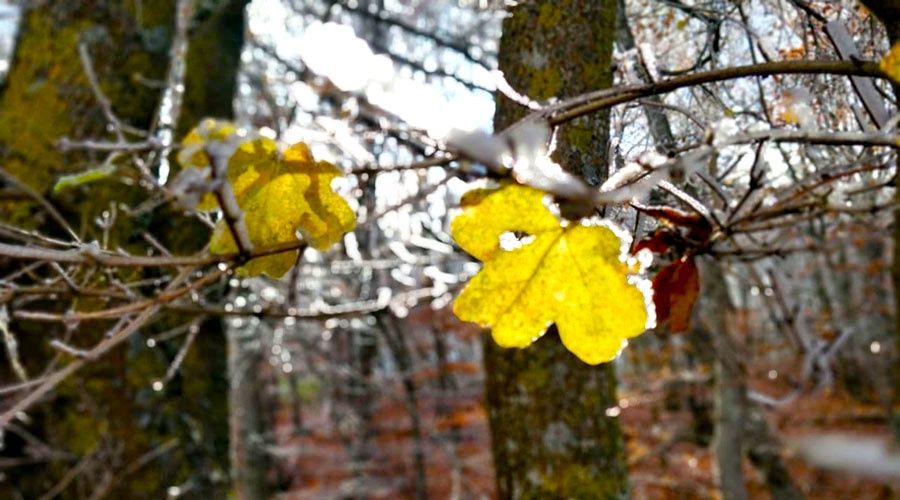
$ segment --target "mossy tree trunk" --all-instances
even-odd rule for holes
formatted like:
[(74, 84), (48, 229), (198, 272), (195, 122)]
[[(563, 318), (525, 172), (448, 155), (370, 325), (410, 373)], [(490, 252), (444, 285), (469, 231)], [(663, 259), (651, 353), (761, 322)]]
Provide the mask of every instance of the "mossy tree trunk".
[[(502, 350), (488, 338), (485, 343), (486, 393), (499, 498), (617, 498), (626, 496), (627, 480), (622, 433), (616, 419), (606, 416), (606, 411), (617, 404), (615, 375), (613, 365), (588, 366), (564, 349), (554, 327), (532, 346), (522, 350)], [(500, 68), (512, 87), (536, 100), (563, 97), (611, 86), (611, 54), (615, 32), (616, 0), (540, 0), (520, 2), (504, 21), (499, 60)], [(606, 177), (609, 114), (597, 113), (566, 125), (559, 130), (556, 159), (565, 168), (596, 184)], [(528, 110), (498, 94), (494, 129), (499, 131), (523, 116)]]
[[(109, 249), (144, 250), (143, 232), (149, 232), (174, 253), (191, 253), (201, 248), (209, 236), (205, 227), (167, 207), (140, 217), (129, 217), (120, 210), (122, 204), (133, 207), (147, 198), (145, 190), (122, 180), (131, 174), (124, 162), (112, 178), (55, 195), (50, 193), (57, 177), (97, 166), (105, 158), (99, 153), (60, 150), (56, 144), (61, 138), (115, 140), (86, 77), (77, 51), (80, 43), (87, 47), (103, 90), (118, 117), (129, 126), (145, 129), (151, 125), (161, 96), (159, 87), (145, 82), (164, 81), (168, 64), (168, 51), (174, 27), (175, 0), (114, 1), (110, 0), (84, 0), (76, 2), (37, 2), (23, 12), (16, 49), (8, 77), (0, 92), (0, 167), (49, 199), (63, 214), (84, 242), (103, 241)], [(101, 491), (118, 498), (163, 497), (170, 486), (190, 487), (192, 493), (222, 496), (227, 485), (227, 427), (225, 341), (218, 320), (200, 323), (200, 334), (177, 376), (160, 395), (151, 389), (152, 381), (162, 376), (179, 347), (177, 343), (150, 350), (144, 347), (145, 338), (139, 336), (82, 371), (55, 391), (53, 400), (31, 409), (29, 431), (73, 458), (14, 470), (15, 481), (0, 486), (1, 497), (37, 498), (51, 488), (82, 458), (88, 465), (61, 492), (63, 498), (86, 496)], [(230, 116), (243, 37), (245, 0), (203, 1), (191, 31), (184, 106), (179, 131), (185, 130), (203, 116)], [(46, 345), (63, 331), (20, 321), (11, 325), (19, 337), (23, 359), (33, 375), (41, 372), (52, 354)], [(34, 229), (64, 239), (69, 236), (34, 203), (17, 197), (0, 200), (0, 221)], [(98, 322), (78, 329), (77, 346), (93, 346), (110, 325)], [(97, 218), (117, 212), (115, 228), (106, 235), (95, 223)], [(166, 317), (146, 332), (150, 333), (184, 323), (191, 318)], [(8, 433), (5, 454), (20, 452), (14, 433)], [(105, 306), (80, 300), (79, 309)], [(156, 450), (160, 456), (144, 464), (141, 459)], [(124, 280), (141, 277), (133, 271), (116, 277)], [(43, 303), (29, 306), (59, 309), (59, 304)], [(11, 381), (4, 365), (1, 380)]]

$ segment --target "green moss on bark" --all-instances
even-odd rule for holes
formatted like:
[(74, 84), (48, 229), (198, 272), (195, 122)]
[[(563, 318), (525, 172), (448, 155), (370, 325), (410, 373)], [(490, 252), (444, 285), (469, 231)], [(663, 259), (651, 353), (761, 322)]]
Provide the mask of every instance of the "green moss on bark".
[[(127, 167), (108, 180), (53, 195), (51, 189), (58, 176), (95, 166), (104, 156), (82, 151), (61, 152), (55, 145), (61, 138), (115, 140), (84, 74), (78, 54), (78, 43), (87, 43), (102, 88), (120, 119), (135, 127), (148, 128), (160, 98), (160, 90), (138, 83), (136, 76), (163, 81), (166, 73), (174, 9), (174, 0), (144, 0), (139, 13), (134, 2), (89, 0), (78, 2), (46, 2), (25, 12), (8, 81), (0, 90), (0, 165), (52, 201), (86, 241), (101, 240), (104, 235), (93, 221), (113, 204), (124, 203), (133, 207), (147, 198), (145, 191), (122, 179), (130, 173)], [(223, 329), (217, 320), (203, 323), (199, 336), (177, 376), (162, 394), (152, 391), (152, 382), (163, 375), (178, 350), (178, 342), (148, 350), (141, 334), (89, 366), (58, 387), (52, 400), (32, 408), (30, 431), (76, 459), (99, 451), (110, 471), (118, 474), (146, 453), (174, 439), (178, 445), (121, 480), (108, 495), (117, 498), (163, 498), (167, 487), (191, 479), (193, 493), (224, 498), (227, 487), (227, 393)], [(242, 40), (244, 0), (204, 2), (212, 14), (196, 22), (192, 35), (182, 130), (206, 115), (229, 117)], [(108, 235), (108, 247), (142, 252), (146, 245), (139, 236), (149, 230), (175, 253), (189, 254), (203, 246), (209, 235), (204, 227), (166, 208), (143, 217), (129, 218), (121, 213), (114, 231)], [(48, 491), (74, 464), (68, 459), (16, 469), (17, 481), (0, 483), (0, 497), (36, 498)], [(57, 352), (48, 350), (47, 341), (64, 333), (52, 325), (21, 322), (14, 324), (30, 374), (39, 373)], [(25, 198), (0, 202), (0, 220), (66, 237), (35, 203)], [(112, 322), (83, 324), (72, 344), (87, 347), (99, 341)], [(87, 496), (98, 486), (83, 476), (76, 477), (62, 495), (63, 499)], [(191, 319), (169, 315), (143, 331), (144, 336), (171, 328)], [(80, 311), (110, 307), (99, 300), (79, 300), (74, 306)], [(63, 312), (66, 305), (49, 301), (28, 304), (30, 308)], [(119, 272), (121, 281), (153, 276), (153, 270)], [(4, 452), (14, 454), (18, 450), (8, 446)], [(90, 285), (102, 286), (105, 276)]]
[[(611, 49), (614, 39), (616, 5), (614, 0), (558, 0), (524, 2), (511, 9), (511, 16), (504, 20), (499, 62), (507, 81), (533, 99), (542, 100), (571, 96), (609, 86), (612, 78)], [(564, 167), (584, 177), (589, 183), (597, 184), (606, 174), (606, 145), (609, 127), (608, 113), (600, 112), (561, 127), (562, 138), (568, 138), (557, 151), (557, 158)], [(496, 124), (502, 126), (523, 115), (524, 110), (503, 96), (498, 96), (498, 109)]]
[[(584, 364), (562, 346), (554, 327), (537, 342), (524, 350), (500, 349), (488, 337), (485, 342), (486, 393), (499, 498), (618, 498), (626, 496), (626, 471), (622, 433), (615, 418), (606, 417), (606, 409), (617, 405), (615, 373), (611, 364), (594, 367)], [(509, 83), (533, 99), (561, 98), (610, 86), (612, 77), (611, 58), (616, 10), (615, 0), (542, 0), (519, 3), (504, 21), (500, 52), (500, 67)], [(567, 170), (596, 184), (606, 176), (606, 154), (609, 129), (607, 113), (597, 113), (561, 127), (555, 159)], [(522, 118), (527, 110), (498, 93), (494, 129), (499, 130)]]

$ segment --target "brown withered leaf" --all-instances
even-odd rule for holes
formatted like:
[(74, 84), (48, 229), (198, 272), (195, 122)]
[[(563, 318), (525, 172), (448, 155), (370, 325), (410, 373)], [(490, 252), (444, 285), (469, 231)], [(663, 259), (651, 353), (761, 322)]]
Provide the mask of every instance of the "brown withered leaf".
[(656, 307), (657, 325), (668, 324), (670, 332), (684, 332), (689, 329), (691, 313), (699, 292), (699, 274), (694, 257), (684, 257), (661, 269), (653, 279), (654, 301)]
[(641, 250), (646, 249), (657, 254), (663, 254), (674, 248), (677, 251), (679, 247), (683, 246), (684, 242), (682, 238), (677, 233), (670, 229), (662, 228), (654, 231), (635, 244), (632, 250), (632, 254), (636, 254)]

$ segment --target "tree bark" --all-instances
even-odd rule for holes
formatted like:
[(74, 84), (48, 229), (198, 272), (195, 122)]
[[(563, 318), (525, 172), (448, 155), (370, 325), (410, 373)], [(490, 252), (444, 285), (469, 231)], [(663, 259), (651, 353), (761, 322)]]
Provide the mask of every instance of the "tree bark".
[[(93, 167), (103, 158), (91, 152), (59, 150), (56, 145), (60, 139), (109, 139), (107, 120), (91, 88), (77, 51), (80, 43), (88, 49), (102, 90), (121, 122), (145, 130), (153, 121), (161, 90), (140, 82), (165, 80), (176, 0), (125, 2), (90, 0), (77, 2), (37, 2), (23, 12), (17, 45), (8, 77), (0, 92), (0, 167), (50, 200), (84, 241), (104, 241), (104, 236), (93, 220), (122, 203), (134, 206), (147, 196), (141, 188), (124, 184), (114, 178), (51, 195), (56, 178)], [(123, 498), (163, 497), (167, 489), (192, 479), (192, 494), (224, 496), (227, 465), (227, 425), (224, 335), (219, 321), (206, 321), (181, 368), (182, 376), (174, 379), (162, 394), (154, 394), (150, 384), (164, 373), (175, 352), (169, 348), (145, 349), (140, 338), (94, 363), (57, 389), (54, 401), (32, 409), (32, 430), (49, 443), (78, 457), (101, 451), (110, 453), (104, 473), (115, 474), (136, 463), (142, 455), (173, 439), (178, 443), (167, 452), (119, 481), (106, 493)], [(185, 103), (179, 128), (185, 131), (200, 115), (230, 116), (243, 34), (243, 8), (247, 0), (219, 0), (205, 3), (209, 11), (195, 19), (188, 59)], [(149, 217), (131, 218), (121, 214), (114, 230), (105, 238), (109, 248), (143, 249), (142, 232), (149, 231), (173, 253), (190, 253), (204, 246), (208, 232), (197, 223), (182, 217), (177, 210), (163, 208)], [(53, 486), (73, 465), (67, 462), (55, 462), (16, 471), (22, 479), (0, 485), (0, 496), (36, 498)], [(69, 236), (33, 202), (20, 199), (0, 200), (0, 220), (65, 238)], [(53, 354), (46, 346), (56, 333), (43, 325), (15, 324), (32, 373), (39, 373)], [(61, 492), (64, 498), (102, 488), (83, 473)], [(104, 324), (79, 329), (79, 344), (97, 341), (105, 330)], [(188, 319), (172, 317), (158, 322), (154, 328), (165, 329)]]
[(396, 362), (401, 376), (405, 403), (410, 420), (410, 424), (413, 458), (414, 479), (411, 497), (417, 500), (427, 500), (428, 496), (425, 455), (425, 438), (422, 426), (422, 417), (419, 410), (419, 404), (418, 389), (416, 385), (412, 353), (406, 341), (405, 337), (394, 316), (385, 314), (377, 314), (376, 319), (390, 351)]
[(267, 498), (267, 457), (264, 450), (264, 420), (261, 409), (260, 386), (257, 373), (263, 360), (253, 328), (227, 326), (226, 331), (228, 347), (230, 458), (234, 496), (239, 500), (262, 500)]
[(758, 408), (750, 407), (746, 421), (747, 450), (750, 461), (763, 476), (770, 493), (772, 500), (798, 500), (804, 498), (804, 496), (787, 467), (782, 457), (782, 445), (772, 431), (762, 411)]
[(748, 498), (742, 466), (748, 405), (745, 369), (728, 327), (727, 313), (733, 309), (724, 280), (724, 274), (719, 263), (711, 261), (704, 261), (702, 314), (709, 322), (711, 346), (714, 356), (715, 394), (714, 398), (715, 424), (712, 446), (715, 462), (715, 476), (723, 497), (732, 500), (744, 500)]
[[(485, 342), (486, 395), (499, 498), (617, 498), (626, 496), (627, 480), (622, 433), (616, 419), (605, 414), (608, 409), (617, 405), (615, 372), (612, 364), (592, 367), (581, 362), (563, 347), (554, 326), (535, 344), (523, 350), (502, 350), (488, 337)], [(504, 22), (498, 65), (512, 87), (538, 101), (568, 96), (612, 85), (611, 56), (615, 30), (616, 0), (539, 0), (522, 2), (512, 8)], [(596, 113), (565, 125), (559, 130), (555, 159), (566, 169), (597, 185), (607, 176), (608, 113)], [(498, 94), (494, 127), (498, 131), (523, 116), (527, 110)]]

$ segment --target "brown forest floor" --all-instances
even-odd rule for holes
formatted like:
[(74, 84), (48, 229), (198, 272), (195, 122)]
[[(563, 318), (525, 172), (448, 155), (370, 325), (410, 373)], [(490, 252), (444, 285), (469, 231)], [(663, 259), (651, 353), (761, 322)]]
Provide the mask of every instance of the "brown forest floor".
[[(278, 477), (285, 499), (324, 499), (348, 497), (355, 491), (374, 499), (410, 498), (413, 493), (415, 439), (399, 379), (376, 380), (375, 410), (368, 422), (368, 444), (360, 447), (355, 428), (336, 418), (334, 402), (326, 399), (303, 405), (301, 431), (296, 431), (296, 414), (286, 401), (279, 400), (272, 452), (278, 457)], [(656, 373), (624, 374), (620, 393), (621, 419), (627, 441), (632, 499), (671, 499), (722, 498), (714, 484), (712, 459), (705, 443), (710, 438), (710, 388), (702, 381), (707, 370), (701, 366), (692, 374), (672, 374), (665, 363), (656, 363)], [(429, 498), (492, 498), (494, 494), (488, 428), (482, 400), (483, 373), (477, 361), (447, 364), (445, 373), (451, 373), (457, 385), (451, 399), (434, 389), (437, 370), (422, 367), (415, 375), (419, 395), (417, 408), (423, 421), (425, 468)], [(769, 422), (784, 442), (796, 437), (822, 433), (838, 433), (889, 438), (883, 406), (854, 399), (839, 389), (809, 394), (787, 406), (767, 413)], [(811, 499), (877, 499), (900, 498), (900, 482), (814, 468), (786, 446), (783, 454), (789, 469), (804, 495)], [(769, 498), (764, 477), (746, 460), (745, 471), (751, 498)], [(784, 389), (763, 374), (755, 374), (750, 386), (774, 394)], [(477, 342), (477, 332), (456, 325), (448, 332), (461, 342)], [(351, 466), (353, 450), (364, 450), (358, 467)], [(412, 330), (430, 313), (411, 317)], [(427, 345), (415, 350), (421, 361), (427, 353)]]

